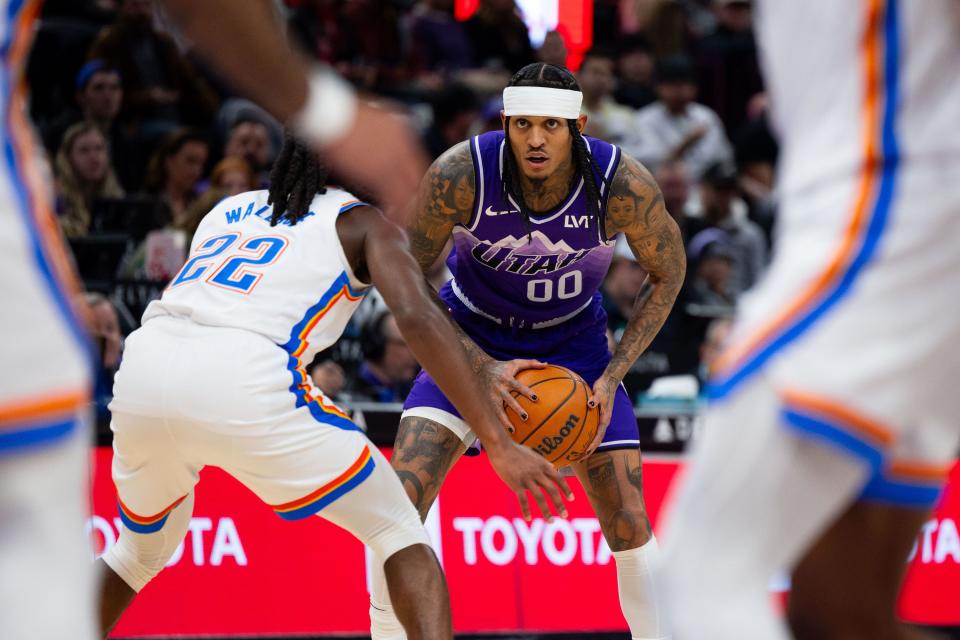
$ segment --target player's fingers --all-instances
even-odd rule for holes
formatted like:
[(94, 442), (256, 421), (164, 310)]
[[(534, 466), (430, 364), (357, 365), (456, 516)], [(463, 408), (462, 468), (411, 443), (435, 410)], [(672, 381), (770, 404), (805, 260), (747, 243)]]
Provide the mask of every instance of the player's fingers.
[(603, 436), (603, 431), (598, 429), (598, 433), (590, 444), (585, 451), (583, 458), (585, 458), (593, 454), (602, 442)]
[(568, 484), (565, 478), (557, 472), (558, 479), (556, 481), (557, 485), (560, 487), (565, 496), (568, 501), (575, 501), (575, 496)]
[(496, 409), (497, 416), (502, 425), (507, 431), (509, 433), (514, 433), (515, 428), (504, 410), (503, 405), (499, 405)]
[(515, 378), (511, 378), (508, 384), (514, 390), (520, 393), (532, 401), (538, 401), (539, 399), (535, 392), (532, 389)]
[(531, 495), (536, 502), (538, 507), (543, 515), (545, 520), (548, 522), (552, 522), (553, 518), (553, 514), (549, 508), (547, 501), (543, 494), (539, 489), (538, 485), (529, 490), (529, 495)]
[(529, 418), (527, 413), (518, 402), (516, 398), (510, 392), (503, 392), (502, 397), (505, 404), (525, 421)]
[(527, 499), (526, 501), (525, 491), (520, 491), (516, 493), (516, 494), (521, 510), (524, 521), (528, 522), (532, 521), (530, 509)]
[(556, 512), (564, 518), (568, 518), (568, 512), (565, 504), (559, 490), (551, 477), (547, 476), (541, 483), (542, 488), (546, 492), (553, 504)]
[(588, 401), (588, 405), (591, 409), (601, 405), (602, 408), (603, 398), (603, 392), (596, 389), (590, 389), (589, 394)]
[(547, 367), (547, 364), (535, 359), (514, 359), (511, 363), (517, 370), (534, 369), (542, 369)]

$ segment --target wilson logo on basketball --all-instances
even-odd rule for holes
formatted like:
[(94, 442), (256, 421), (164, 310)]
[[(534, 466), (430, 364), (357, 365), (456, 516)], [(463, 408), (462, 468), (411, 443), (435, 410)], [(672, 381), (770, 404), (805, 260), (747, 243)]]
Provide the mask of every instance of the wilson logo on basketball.
[(541, 443), (534, 448), (537, 452), (546, 457), (556, 450), (560, 446), (576, 425), (580, 422), (580, 418), (576, 415), (571, 414), (556, 436), (546, 436), (542, 439)]
[(579, 375), (568, 369), (555, 365), (548, 365), (539, 369), (527, 369), (518, 373), (517, 379), (531, 389), (539, 397), (535, 402), (516, 391), (510, 392), (527, 415), (527, 419), (523, 419), (512, 410), (507, 413), (515, 430), (510, 434), (514, 441), (530, 448), (556, 467), (563, 467), (579, 460), (597, 435), (599, 420), (599, 409), (589, 407), (591, 389)]

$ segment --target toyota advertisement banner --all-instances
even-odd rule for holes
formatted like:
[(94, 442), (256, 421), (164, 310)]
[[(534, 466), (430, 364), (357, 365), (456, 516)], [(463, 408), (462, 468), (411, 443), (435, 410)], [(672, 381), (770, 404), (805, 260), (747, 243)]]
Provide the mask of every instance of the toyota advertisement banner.
[[(293, 523), (282, 520), (244, 487), (217, 468), (202, 471), (189, 532), (163, 572), (142, 591), (113, 633), (123, 637), (284, 634), (362, 634), (368, 631), (367, 559), (363, 546), (344, 531), (316, 517)], [(576, 496), (567, 519), (523, 521), (513, 494), (497, 478), (484, 457), (463, 459), (452, 471), (427, 524), (432, 540), (447, 574), (457, 632), (518, 631), (612, 631), (627, 630), (619, 609), (614, 562), (582, 488), (574, 478), (569, 479)], [(960, 603), (953, 596), (960, 581), (960, 541), (956, 521), (960, 515), (960, 495), (948, 487), (940, 506), (919, 535), (901, 602), (901, 614), (908, 620), (933, 624), (960, 624)], [(102, 446), (95, 451), (94, 514), (88, 526), (98, 554), (116, 541), (120, 525), (110, 473), (111, 449)], [(681, 458), (649, 456), (643, 467), (647, 505), (656, 527), (665, 497), (681, 465)], [(952, 477), (958, 485), (960, 474), (955, 468)]]

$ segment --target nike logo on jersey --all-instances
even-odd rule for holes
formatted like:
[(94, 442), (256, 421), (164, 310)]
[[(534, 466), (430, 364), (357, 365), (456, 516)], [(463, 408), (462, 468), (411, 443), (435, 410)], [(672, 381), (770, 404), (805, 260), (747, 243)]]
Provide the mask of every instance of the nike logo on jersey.
[(593, 217), (592, 215), (582, 215), (578, 216), (572, 215), (564, 215), (564, 228), (588, 228)]
[(513, 213), (520, 213), (514, 210), (494, 211), (489, 204), (484, 213), (488, 216), (496, 216), (507, 215)]

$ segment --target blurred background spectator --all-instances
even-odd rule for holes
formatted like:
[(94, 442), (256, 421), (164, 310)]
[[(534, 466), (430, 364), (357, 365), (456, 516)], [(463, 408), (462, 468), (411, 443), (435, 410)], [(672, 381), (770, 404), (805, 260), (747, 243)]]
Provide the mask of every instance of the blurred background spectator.
[(615, 62), (612, 52), (600, 49), (593, 48), (584, 55), (577, 77), (583, 94), (582, 112), (588, 116), (586, 127), (584, 133), (621, 146), (630, 141), (634, 131), (634, 114), (633, 110), (616, 102), (612, 96), (616, 87)]
[(680, 161), (692, 179), (698, 180), (709, 166), (717, 162), (732, 160), (733, 154), (721, 121), (709, 107), (696, 102), (697, 92), (695, 69), (689, 57), (677, 55), (664, 59), (658, 64), (656, 72), (656, 101), (639, 111), (636, 118), (636, 143), (631, 146), (637, 158), (653, 170), (665, 162)]
[(621, 39), (617, 61), (618, 80), (614, 96), (617, 101), (634, 109), (640, 109), (654, 102), (656, 98), (653, 85), (654, 59), (649, 41), (642, 34), (632, 34)]
[(381, 311), (367, 320), (361, 331), (360, 340), (363, 356), (363, 361), (349, 389), (351, 399), (384, 402), (404, 402), (419, 369), (415, 358), (400, 333), (393, 315), (388, 311)]
[(197, 186), (202, 176), (209, 153), (209, 146), (206, 135), (198, 130), (185, 128), (171, 133), (165, 138), (149, 161), (145, 182), (145, 188), (147, 192), (158, 196), (167, 205), (173, 224), (180, 224), (185, 216), (188, 206), (198, 194)]
[(568, 53), (566, 45), (561, 34), (557, 31), (549, 31), (546, 34), (542, 44), (536, 51), (536, 57), (537, 61), (560, 66), (565, 66)]
[(336, 400), (344, 390), (347, 380), (343, 367), (334, 360), (331, 350), (326, 350), (316, 355), (308, 372), (313, 382), (328, 398)]
[(93, 122), (82, 122), (73, 125), (66, 130), (56, 156), (55, 167), (56, 207), (61, 227), (67, 237), (85, 236), (91, 228), (93, 203), (102, 198), (118, 198), (124, 195), (112, 166), (106, 140), (100, 128)]
[[(423, 74), (427, 72), (446, 74), (474, 67), (474, 54), (466, 27), (454, 18), (454, 0), (422, 0), (416, 4), (411, 13), (407, 28), (407, 53), (414, 74)], [(439, 78), (432, 78), (430, 83), (443, 81)]]
[(268, 127), (263, 121), (250, 117), (242, 117), (233, 123), (227, 134), (223, 150), (223, 158), (236, 158), (244, 161), (254, 176), (254, 182), (261, 187), (267, 187), (268, 170), (274, 155), (273, 143)]
[(99, 293), (88, 293), (85, 297), (90, 325), (90, 331), (96, 345), (100, 360), (95, 379), (94, 397), (98, 421), (109, 418), (108, 406), (112, 398), (114, 376), (119, 366), (122, 354), (123, 340), (117, 311), (110, 299)]
[(618, 342), (630, 318), (638, 294), (647, 275), (643, 268), (632, 258), (618, 255), (613, 260), (602, 285), (603, 306), (607, 313), (608, 321), (608, 327)]
[(202, 126), (208, 123), (215, 113), (219, 101), (208, 84), (181, 53), (172, 37), (157, 30), (154, 24), (153, 3), (149, 0), (121, 0), (116, 20), (102, 31), (90, 50), (90, 59), (102, 59), (111, 67), (118, 69), (125, 83), (124, 116), (135, 124), (141, 137), (148, 140), (155, 140), (186, 124)]
[[(573, 68), (582, 87), (588, 134), (610, 140), (645, 163), (658, 181), (667, 209), (679, 224), (688, 252), (689, 274), (676, 306), (659, 334), (624, 381), (634, 400), (657, 376), (700, 373), (741, 294), (763, 275), (776, 217), (777, 195), (773, 185), (778, 155), (757, 62), (752, 3), (747, 0), (592, 0), (592, 45), (585, 50), (565, 24), (553, 25), (535, 1), (477, 0), (475, 12), (459, 21), (453, 0), (274, 0), (279, 19), (312, 56), (333, 66), (359, 88), (389, 102), (419, 128), (424, 147), (433, 157), (472, 135), (500, 127), (500, 90), (513, 72), (534, 59)], [(191, 57), (191, 43), (172, 31), (152, 0), (46, 0), (28, 71), (32, 92), (31, 113), (40, 130), (55, 178), (58, 214), (89, 288), (109, 294), (97, 309), (118, 311), (124, 332), (136, 326), (139, 314), (181, 266), (200, 220), (223, 197), (264, 186), (282, 137), (282, 126)], [(374, 291), (338, 343), (316, 359), (309, 373), (329, 397), (401, 401), (418, 367)], [(612, 342), (619, 340), (645, 276), (622, 241), (602, 289)], [(430, 279), (440, 284), (450, 276), (441, 261)], [(613, 204), (608, 216), (634, 215)]]
[(763, 89), (762, 80), (757, 57), (757, 50), (752, 28), (752, 9), (750, 0), (713, 0), (713, 6), (716, 17), (716, 28), (700, 40), (697, 46), (697, 60), (699, 68), (699, 84), (702, 101), (716, 112), (729, 132), (736, 131), (747, 119), (747, 105), (751, 98)]
[(473, 66), (478, 67), (507, 70), (516, 70), (534, 61), (534, 52), (531, 46), (527, 28), (520, 15), (519, 10), (514, 0), (480, 0), (479, 9), (464, 23), (473, 53)]
[[(447, 85), (436, 93), (431, 101), (432, 113), (432, 122), (424, 136), (424, 144), (431, 158), (435, 159), (449, 148), (469, 137), (471, 127), (479, 116), (479, 102), (476, 93), (465, 85), (455, 82)], [(499, 122), (499, 109), (496, 117)]]
[(690, 287), (691, 295), (687, 302), (704, 308), (700, 315), (720, 315), (732, 312), (738, 291), (733, 275), (736, 269), (738, 254), (728, 234), (721, 229), (709, 228), (698, 233), (692, 238), (688, 250), (690, 262)]
[(710, 167), (705, 174), (700, 187), (701, 217), (686, 221), (692, 244), (700, 229), (714, 228), (723, 230), (734, 253), (730, 281), (733, 290), (737, 295), (755, 284), (765, 268), (768, 254), (764, 235), (759, 226), (748, 218), (746, 205), (738, 195), (738, 174), (733, 163), (719, 163)]
[(249, 163), (240, 157), (227, 156), (215, 165), (210, 175), (210, 188), (222, 192), (221, 197), (236, 195), (243, 192), (259, 189), (261, 186)]
[(688, 214), (690, 195), (690, 182), (686, 171), (681, 163), (666, 163), (657, 168), (654, 175), (664, 199), (664, 206), (677, 223), (685, 243), (689, 240), (688, 221)]

